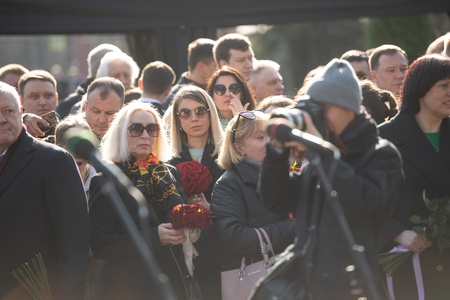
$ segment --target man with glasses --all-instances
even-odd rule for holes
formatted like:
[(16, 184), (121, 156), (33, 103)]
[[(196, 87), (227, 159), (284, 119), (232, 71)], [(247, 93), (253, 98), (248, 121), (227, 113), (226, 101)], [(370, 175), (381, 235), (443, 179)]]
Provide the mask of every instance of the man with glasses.
[(169, 94), (174, 83), (176, 78), (175, 73), (171, 67), (163, 62), (159, 61), (155, 61), (150, 63), (146, 65), (142, 72), (141, 76), (138, 82), (138, 86), (142, 91), (142, 97), (138, 100), (144, 103), (148, 103), (153, 105), (157, 109), (160, 116), (164, 116), (164, 110), (163, 105), (166, 99)]
[(254, 56), (254, 52), (250, 40), (246, 36), (239, 34), (235, 33), (231, 33), (223, 36), (217, 40), (215, 45), (213, 49), (215, 59), (219, 67), (229, 66), (238, 70), (247, 81), (253, 70)]
[(372, 80), (372, 79), (369, 66), (369, 58), (367, 54), (363, 51), (357, 50), (350, 50), (341, 55), (341, 59), (348, 61), (354, 70), (359, 80), (367, 79)]

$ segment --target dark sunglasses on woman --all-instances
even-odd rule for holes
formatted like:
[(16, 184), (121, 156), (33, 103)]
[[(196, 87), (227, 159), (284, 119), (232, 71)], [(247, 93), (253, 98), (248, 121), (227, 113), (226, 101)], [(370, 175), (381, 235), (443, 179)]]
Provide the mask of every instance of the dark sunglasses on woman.
[[(198, 106), (198, 107), (193, 110), (193, 111), (198, 118), (202, 118), (202, 117), (206, 116), (210, 109), (204, 106)], [(192, 112), (190, 109), (186, 108), (181, 108), (177, 113), (181, 120), (182, 119), (188, 119), (191, 117), (192, 113)]]
[[(225, 95), (227, 88), (225, 85), (221, 84), (217, 84), (213, 86), (213, 91), (219, 96)], [(230, 85), (229, 84), (228, 90), (229, 88), (230, 93), (235, 94), (235, 95), (241, 92), (242, 88), (242, 85), (239, 83), (234, 83)]]
[(149, 136), (154, 137), (158, 137), (159, 135), (160, 128), (159, 124), (155, 123), (151, 123), (146, 126), (142, 124), (138, 123), (130, 123), (127, 128), (128, 132), (131, 137), (140, 137), (143, 133), (145, 129)]

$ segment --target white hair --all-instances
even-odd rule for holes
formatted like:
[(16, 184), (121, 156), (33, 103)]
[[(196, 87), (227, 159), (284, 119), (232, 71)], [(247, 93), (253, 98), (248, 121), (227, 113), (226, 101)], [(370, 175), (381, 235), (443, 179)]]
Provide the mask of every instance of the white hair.
[(143, 111), (152, 114), (155, 119), (155, 121), (160, 127), (160, 132), (156, 140), (152, 153), (160, 159), (160, 161), (165, 162), (169, 160), (172, 155), (167, 140), (167, 135), (166, 130), (156, 109), (148, 104), (135, 100), (127, 104), (119, 111), (102, 139), (100, 149), (104, 160), (110, 163), (123, 162), (129, 160), (130, 152), (128, 145), (128, 136), (127, 127), (134, 112), (139, 111)]
[(2, 94), (7, 95), (10, 99), (15, 101), (17, 105), (17, 109), (21, 107), (20, 97), (16, 89), (12, 86), (8, 84), (1, 81), (0, 82), (0, 94)]
[(250, 75), (248, 80), (248, 84), (255, 80), (262, 70), (267, 69), (272, 69), (278, 72), (279, 72), (280, 68), (280, 65), (274, 61), (270, 60), (255, 60), (253, 63), (253, 71)]
[(140, 69), (137, 64), (132, 57), (123, 52), (117, 52), (109, 52), (104, 55), (100, 62), (99, 67), (97, 71), (96, 78), (105, 77), (109, 76), (109, 64), (114, 61), (119, 60), (124, 62), (131, 67), (131, 75), (132, 83), (135, 82), (139, 75)]

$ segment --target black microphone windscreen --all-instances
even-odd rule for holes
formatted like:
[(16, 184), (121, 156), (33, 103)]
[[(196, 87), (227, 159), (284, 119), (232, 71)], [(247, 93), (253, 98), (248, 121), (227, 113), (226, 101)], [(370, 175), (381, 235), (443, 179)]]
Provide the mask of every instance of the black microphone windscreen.
[(267, 132), (270, 138), (275, 139), (281, 142), (284, 142), (289, 141), (292, 135), (292, 130), (295, 129), (295, 124), (288, 120), (283, 118), (275, 118), (269, 120), (267, 128)]
[(97, 137), (91, 132), (85, 129), (74, 129), (67, 130), (67, 147), (74, 155), (79, 157), (85, 159), (89, 160), (91, 155), (95, 152), (97, 147), (98, 141)]

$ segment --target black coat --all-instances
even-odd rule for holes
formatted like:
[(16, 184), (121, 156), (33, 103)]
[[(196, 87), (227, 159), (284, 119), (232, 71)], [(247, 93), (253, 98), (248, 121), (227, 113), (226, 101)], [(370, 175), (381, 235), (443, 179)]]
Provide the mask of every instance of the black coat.
[[(425, 190), (427, 198), (450, 196), (450, 123), (448, 118), (443, 120), (440, 129), (440, 137), (439, 152), (438, 154), (419, 126), (413, 115), (401, 111), (397, 116), (379, 127), (380, 135), (394, 143), (399, 150), (403, 158), (406, 183), (400, 194), (392, 217), (389, 221), (384, 237), (386, 250), (396, 246), (391, 240), (405, 230), (411, 230), (414, 225), (409, 220), (412, 215), (418, 215), (424, 218), (429, 216), (428, 210), (423, 202), (422, 195)], [(446, 251), (443, 255), (438, 254), (437, 247), (433, 246), (420, 254), (421, 265), (425, 286), (425, 295), (427, 300), (448, 299), (450, 292), (448, 281), (450, 277), (450, 251)], [(396, 289), (397, 299), (415, 299), (417, 293), (414, 287), (415, 281), (410, 260), (401, 267), (395, 274), (394, 279), (394, 285)]]
[[(350, 154), (343, 154), (337, 165), (332, 182), (333, 188), (336, 190), (348, 224), (356, 243), (365, 247), (365, 256), (373, 273), (377, 274), (379, 239), (382, 226), (391, 211), (403, 180), (402, 166), (399, 153), (392, 144), (385, 140), (379, 139), (374, 124), (364, 121), (364, 127), (350, 123), (346, 129), (351, 137), (348, 141), (348, 145), (352, 145)], [(346, 267), (355, 263), (348, 245), (345, 241), (343, 233), (336, 218), (335, 212), (325, 199), (322, 188), (316, 190), (317, 182), (316, 170), (309, 165), (302, 166), (302, 175), (293, 177), (289, 175), (288, 150), (280, 154), (269, 143), (263, 167), (261, 182), (261, 190), (264, 202), (273, 210), (282, 211), (295, 211), (296, 219), (302, 224), (297, 234), (297, 243), (301, 248), (305, 245), (309, 236), (307, 229), (310, 224), (311, 212), (313, 205), (319, 203), (319, 219), (317, 223), (317, 242), (313, 251), (314, 255), (312, 266), (311, 283), (316, 286), (322, 286), (327, 287), (321, 291), (326, 292), (329, 287), (333, 286), (344, 295), (342, 299), (350, 299), (348, 289), (350, 280), (345, 271)], [(328, 173), (332, 159), (328, 157), (322, 157), (324, 170)], [(334, 295), (337, 299), (341, 299), (339, 295)], [(357, 267), (357, 274), (361, 275)]]
[(60, 101), (56, 109), (57, 112), (62, 119), (69, 115), (73, 106), (79, 102), (80, 102), (83, 96), (87, 91), (88, 86), (91, 84), (94, 79), (92, 78), (87, 78), (85, 81), (80, 84), (74, 92), (67, 96), (64, 100)]
[[(53, 299), (82, 299), (88, 266), (89, 222), (85, 195), (81, 178), (73, 157), (66, 151), (49, 143), (40, 141), (25, 133), (15, 149), (0, 177), (0, 299), (8, 299), (6, 295), (19, 285), (16, 279), (10, 274), (11, 270), (20, 267), (22, 263), (29, 262), (35, 258), (35, 254), (41, 253), (45, 262), (53, 294)], [(26, 296), (17, 296), (9, 299), (27, 299)]]
[[(218, 266), (217, 252), (217, 240), (212, 229), (203, 230), (199, 239), (194, 245), (199, 254), (198, 257), (194, 259), (194, 273), (201, 289), (204, 299), (219, 299), (221, 290), (220, 289), (220, 274)], [(211, 155), (214, 150), (214, 146), (211, 144), (207, 144), (202, 155), (201, 163), (209, 169), (212, 175), (212, 179), (207, 191), (204, 192), (205, 197), (208, 202), (211, 202), (211, 193), (216, 182), (224, 172), (216, 163), (217, 155), (212, 157)], [(172, 158), (169, 163), (175, 166), (180, 163), (193, 160), (187, 147), (184, 146), (180, 156)]]
[(254, 228), (263, 228), (267, 233), (274, 248), (276, 254), (282, 252), (287, 246), (293, 242), (294, 236), (294, 220), (288, 218), (288, 213), (279, 213), (269, 210), (261, 201), (256, 191), (260, 169), (244, 161), (237, 164), (235, 169), (227, 170), (217, 182), (214, 188), (212, 198), (211, 207), (214, 219), (214, 229), (219, 240), (221, 254), (219, 257), (222, 271), (238, 268), (241, 264), (242, 257), (254, 258), (254, 261), (262, 260), (259, 240)]
[[(205, 197), (209, 203), (210, 201), (213, 188), (216, 182), (225, 171), (219, 167), (215, 161), (217, 159), (217, 155), (211, 156), (214, 150), (214, 145), (208, 143), (205, 147), (201, 160), (201, 164), (205, 165), (211, 171), (212, 179), (207, 191), (204, 192)], [(183, 145), (183, 149), (178, 157), (174, 157), (168, 162), (172, 165), (175, 166), (180, 163), (193, 160), (187, 147)]]
[[(92, 231), (91, 236), (91, 248), (95, 257), (104, 260), (100, 276), (100, 291), (105, 299), (163, 299), (157, 292), (155, 284), (150, 278), (129, 234), (119, 218), (109, 198), (102, 193), (101, 189), (105, 182), (104, 174), (98, 174), (92, 178), (90, 189), (90, 215)], [(119, 187), (118, 191), (123, 202), (136, 225), (143, 234), (145, 238), (149, 240), (150, 250), (158, 263), (161, 270), (169, 277), (178, 299), (185, 299), (183, 282), (168, 245), (161, 245), (158, 231), (160, 221), (152, 205), (148, 205), (150, 212), (148, 228), (144, 229), (140, 228), (140, 218), (138, 212), (138, 204), (125, 189)], [(183, 194), (179, 175), (175, 168), (169, 167), (178, 193)], [(182, 257), (182, 245), (171, 246), (176, 256)]]

